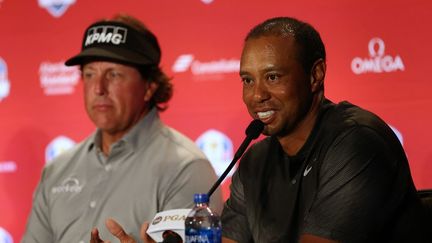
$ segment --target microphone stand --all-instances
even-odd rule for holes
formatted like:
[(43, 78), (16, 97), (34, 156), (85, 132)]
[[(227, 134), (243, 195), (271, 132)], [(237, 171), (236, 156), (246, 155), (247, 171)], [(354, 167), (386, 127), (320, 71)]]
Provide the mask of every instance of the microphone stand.
[(209, 199), (216, 189), (222, 182), (235, 164), (242, 155), (252, 140), (257, 138), (260, 134), (264, 128), (264, 123), (257, 119), (252, 121), (249, 125), (246, 130), (246, 137), (238, 149), (229, 165), (223, 173), (213, 185), (209, 191), (208, 192), (208, 198), (209, 196)]

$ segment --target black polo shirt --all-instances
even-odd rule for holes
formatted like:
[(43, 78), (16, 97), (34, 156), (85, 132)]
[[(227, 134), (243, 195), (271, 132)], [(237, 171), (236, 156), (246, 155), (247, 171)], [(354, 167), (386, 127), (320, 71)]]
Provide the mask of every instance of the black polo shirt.
[(336, 104), (326, 101), (323, 105), (317, 122), (307, 141), (296, 156), (287, 156), (276, 138), (270, 137), (252, 146), (243, 157), (238, 170), (233, 176), (230, 197), (227, 201), (222, 216), (223, 236), (241, 242), (297, 242), (301, 234), (306, 233), (343, 242), (430, 242), (428, 229), (422, 215), (422, 211), (410, 173), (406, 156), (397, 138), (388, 126), (377, 116), (347, 102)]

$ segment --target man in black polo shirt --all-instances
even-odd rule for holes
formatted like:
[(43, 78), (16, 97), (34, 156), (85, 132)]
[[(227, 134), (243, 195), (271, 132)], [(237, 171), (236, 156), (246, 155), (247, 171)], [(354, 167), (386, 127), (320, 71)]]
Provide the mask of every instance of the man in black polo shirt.
[[(372, 113), (347, 102), (333, 103), (324, 97), (324, 81), (326, 70), (326, 57), (324, 45), (317, 31), (310, 25), (292, 18), (282, 17), (267, 20), (254, 28), (247, 35), (241, 59), (240, 74), (243, 81), (243, 99), (251, 116), (262, 121), (265, 125), (263, 133), (268, 137), (250, 148), (242, 158), (239, 168), (232, 178), (231, 193), (222, 213), (223, 242), (292, 243), (362, 243), (431, 242), (431, 220), (418, 199), (404, 151), (396, 136), (385, 122)], [(136, 242), (117, 225), (118, 231), (114, 232), (123, 243)], [(145, 242), (149, 241), (146, 235), (144, 225), (141, 236)], [(94, 236), (94, 243), (102, 242)]]
[(251, 116), (265, 123), (264, 134), (269, 137), (251, 147), (241, 160), (239, 169), (233, 176), (230, 197), (226, 203), (222, 216), (224, 242), (299, 242), (303, 243), (334, 242), (431, 242), (430, 235), (431, 225), (427, 223), (412, 180), (407, 159), (400, 143), (390, 128), (377, 116), (347, 102), (335, 104), (324, 97), (324, 81), (326, 70), (326, 57), (324, 45), (317, 31), (310, 25), (292, 18), (282, 17), (267, 20), (251, 30), (245, 40), (241, 61), (240, 73), (243, 83), (243, 99)]

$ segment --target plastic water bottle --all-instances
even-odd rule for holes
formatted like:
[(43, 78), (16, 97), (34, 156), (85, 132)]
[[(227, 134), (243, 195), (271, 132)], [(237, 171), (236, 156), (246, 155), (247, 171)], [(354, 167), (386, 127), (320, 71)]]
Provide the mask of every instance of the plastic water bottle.
[(194, 194), (194, 200), (195, 206), (188, 215), (185, 221), (185, 233), (186, 243), (221, 243), (221, 224), (220, 217), (209, 208), (209, 198), (207, 194)]

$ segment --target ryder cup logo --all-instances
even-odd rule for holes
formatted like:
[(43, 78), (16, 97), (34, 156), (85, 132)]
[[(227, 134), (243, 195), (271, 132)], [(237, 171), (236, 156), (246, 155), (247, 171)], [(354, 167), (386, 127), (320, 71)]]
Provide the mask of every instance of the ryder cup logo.
[(0, 229), (0, 243), (13, 243), (13, 239), (11, 235), (4, 229), (1, 226)]
[(369, 52), (369, 58), (365, 58), (357, 57), (352, 60), (351, 64), (351, 68), (354, 73), (359, 75), (360, 74), (371, 72), (371, 73), (394, 72), (399, 70), (404, 72), (405, 68), (400, 55), (393, 56), (389, 55), (385, 55), (385, 44), (383, 40), (379, 38), (372, 38), (369, 42), (368, 48)]
[(86, 38), (84, 46), (88, 46), (93, 44), (96, 43), (101, 44), (101, 43), (118, 45), (126, 42), (127, 33), (127, 29), (123, 27), (115, 26), (104, 25), (100, 26), (96, 26), (88, 29)]
[(74, 146), (75, 142), (69, 138), (64, 136), (58, 136), (50, 142), (46, 148), (45, 153), (45, 160), (48, 165), (55, 157), (68, 150)]
[[(197, 146), (202, 150), (207, 157), (211, 163), (215, 171), (218, 176), (222, 175), (222, 174), (231, 161), (233, 157), (233, 146), (231, 141), (229, 137), (222, 133), (216, 130), (210, 129), (202, 134), (201, 136), (197, 138), (196, 142)], [(230, 176), (233, 172), (232, 170)]]
[(75, 3), (75, 0), (38, 0), (39, 6), (42, 8), (46, 8), (49, 13), (53, 16), (57, 18), (61, 17), (65, 12), (68, 8), (69, 6)]
[(5, 62), (1, 57), (0, 60), (0, 101), (1, 101), (9, 95), (10, 89), (10, 83), (8, 79), (8, 71), (7, 66)]

